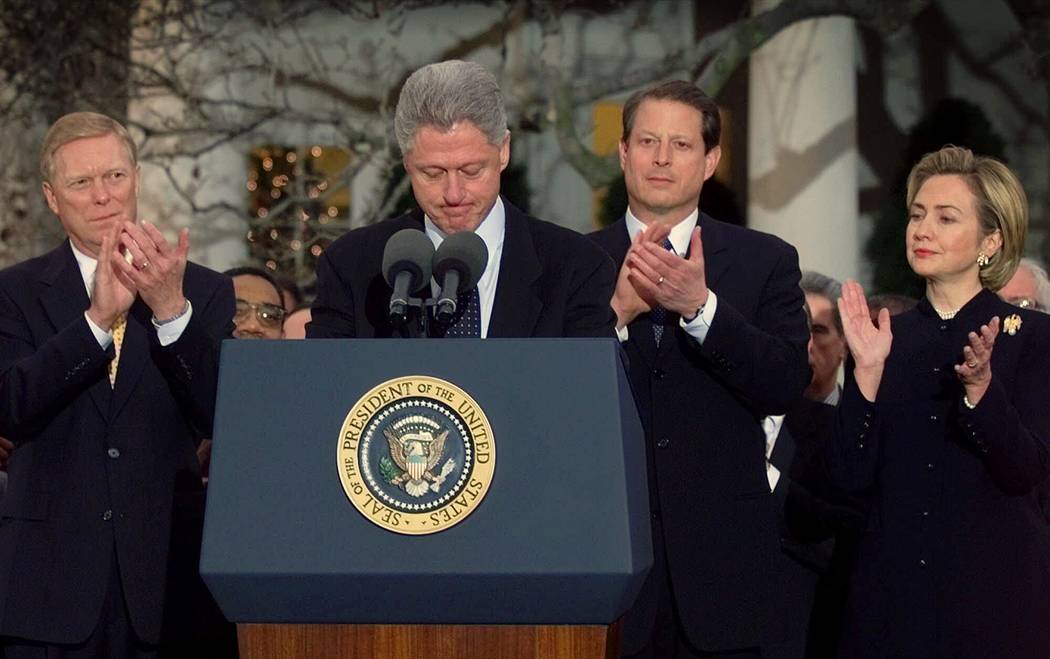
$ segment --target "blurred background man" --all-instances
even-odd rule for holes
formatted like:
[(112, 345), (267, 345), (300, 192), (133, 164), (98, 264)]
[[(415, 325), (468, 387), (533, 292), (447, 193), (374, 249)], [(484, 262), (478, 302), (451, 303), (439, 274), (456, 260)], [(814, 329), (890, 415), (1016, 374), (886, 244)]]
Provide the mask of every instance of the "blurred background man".
[(1003, 288), (998, 291), (1000, 297), (1010, 303), (1023, 308), (1029, 308), (1045, 312), (1050, 311), (1050, 283), (1045, 267), (1037, 260), (1023, 257), (1014, 275)]
[(272, 275), (261, 269), (253, 267), (236, 267), (223, 272), (232, 278), (236, 298), (235, 325), (234, 337), (240, 339), (282, 339), (282, 326), (286, 313), (281, 289)]
[(841, 282), (815, 271), (804, 271), (800, 282), (812, 320), (808, 352), (809, 365), (812, 371), (812, 378), (805, 391), (806, 398), (834, 406), (840, 397), (839, 373), (847, 352), (836, 301), (841, 296)]

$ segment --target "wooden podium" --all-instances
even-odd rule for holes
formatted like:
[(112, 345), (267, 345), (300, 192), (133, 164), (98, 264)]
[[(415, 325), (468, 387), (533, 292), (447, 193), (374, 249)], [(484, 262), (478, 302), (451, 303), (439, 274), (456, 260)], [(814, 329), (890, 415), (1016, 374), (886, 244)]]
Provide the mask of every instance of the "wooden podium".
[(358, 659), (399, 659), (415, 657), (434, 659), (482, 658), (491, 659), (619, 659), (620, 623), (607, 626), (442, 625), (320, 625), (242, 624), (237, 626), (241, 659), (332, 659), (342, 657)]
[[(223, 349), (200, 573), (228, 619), (237, 623), (242, 658), (461, 659), (599, 659), (619, 656), (620, 617), (631, 606), (653, 562), (643, 435), (615, 339), (370, 340), (226, 341)], [(391, 382), (407, 382), (406, 391), (416, 391), (415, 377), (460, 388), (489, 420), (487, 440), (495, 444), (488, 491), (460, 522), (433, 533), (401, 534), (371, 521), (344, 490), (347, 463), (366, 473), (359, 488), (377, 487), (373, 498), (389, 497), (390, 455), (346, 454), (344, 422), (377, 390), (375, 422), (404, 426), (432, 413), (455, 417), (457, 411), (431, 412), (441, 400), (416, 403), (422, 393), (401, 399)], [(483, 475), (479, 448), (448, 458), (464, 472), (449, 474), (449, 482), (471, 483)], [(409, 508), (460, 499), (437, 488), (406, 494)], [(360, 444), (374, 436), (376, 454), (387, 450), (384, 427), (363, 421)], [(449, 428), (474, 428), (467, 412)], [(465, 444), (461, 437), (438, 450)], [(387, 408), (378, 398), (396, 396)]]

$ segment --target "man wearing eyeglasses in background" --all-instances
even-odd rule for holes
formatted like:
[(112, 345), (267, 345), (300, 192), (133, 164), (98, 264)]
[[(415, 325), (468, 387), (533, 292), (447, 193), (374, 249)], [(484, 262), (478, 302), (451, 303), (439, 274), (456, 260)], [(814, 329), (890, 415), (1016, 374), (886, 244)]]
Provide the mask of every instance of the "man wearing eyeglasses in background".
[(998, 292), (999, 296), (1006, 301), (1019, 307), (1032, 309), (1046, 313), (1050, 310), (1050, 281), (1045, 268), (1039, 261), (1029, 258), (1022, 258), (1018, 267), (1010, 281)]
[[(236, 301), (233, 337), (239, 339), (283, 339), (283, 323), (286, 313), (283, 304), (283, 295), (282, 290), (274, 277), (264, 270), (254, 267), (247, 266), (228, 269), (223, 273), (232, 279)], [(203, 439), (197, 447), (197, 454), (200, 465), (203, 482), (207, 484), (209, 475), (212, 444), (211, 439)]]
[(283, 306), (283, 298), (281, 290), (275, 278), (264, 270), (252, 267), (231, 268), (224, 273), (232, 278), (236, 298), (235, 325), (234, 337), (240, 339), (279, 339), (283, 337), (282, 326), (286, 312)]

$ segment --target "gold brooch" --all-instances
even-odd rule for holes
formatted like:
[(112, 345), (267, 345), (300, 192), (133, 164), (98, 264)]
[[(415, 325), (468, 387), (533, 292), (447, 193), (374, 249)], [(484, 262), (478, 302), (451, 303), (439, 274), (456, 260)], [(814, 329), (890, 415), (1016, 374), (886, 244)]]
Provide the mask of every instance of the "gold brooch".
[(1006, 333), (1012, 336), (1018, 332), (1022, 324), (1022, 320), (1019, 315), (1013, 314), (1007, 317), (1006, 317), (1003, 323), (1003, 328)]

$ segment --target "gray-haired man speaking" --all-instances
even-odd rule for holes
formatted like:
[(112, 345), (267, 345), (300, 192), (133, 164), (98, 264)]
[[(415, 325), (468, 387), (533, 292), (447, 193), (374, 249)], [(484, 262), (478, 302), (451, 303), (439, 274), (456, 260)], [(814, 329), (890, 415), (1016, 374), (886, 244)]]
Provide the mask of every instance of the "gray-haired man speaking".
[(449, 61), (427, 65), (411, 75), (402, 89), (395, 115), (395, 131), (419, 209), (348, 233), (328, 247), (317, 264), (318, 290), (307, 337), (387, 337), (408, 335), (388, 319), (391, 290), (382, 273), (383, 250), (392, 235), (406, 228), (424, 231), (436, 248), (451, 234), (472, 231), (483, 239), (489, 258), (475, 288), (460, 295), (460, 305), (449, 326), (431, 322), (430, 336), (524, 337), (614, 336), (615, 317), (609, 305), (617, 274), (611, 261), (597, 246), (573, 231), (528, 216), (500, 197), (500, 175), (510, 161), (510, 138), (502, 95), (492, 74), (476, 63)]

